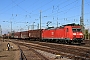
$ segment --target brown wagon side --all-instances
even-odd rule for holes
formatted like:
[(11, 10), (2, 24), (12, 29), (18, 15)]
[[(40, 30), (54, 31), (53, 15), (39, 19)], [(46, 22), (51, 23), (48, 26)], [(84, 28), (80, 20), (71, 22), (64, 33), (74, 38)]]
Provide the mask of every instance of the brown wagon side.
[(21, 32), (21, 39), (28, 39), (29, 37), (29, 31), (25, 31)]
[(21, 39), (21, 32), (15, 32), (14, 34), (14, 38), (17, 39)]
[(37, 30), (29, 30), (29, 36), (30, 40), (39, 40), (41, 35), (41, 31), (43, 31), (39, 29)]

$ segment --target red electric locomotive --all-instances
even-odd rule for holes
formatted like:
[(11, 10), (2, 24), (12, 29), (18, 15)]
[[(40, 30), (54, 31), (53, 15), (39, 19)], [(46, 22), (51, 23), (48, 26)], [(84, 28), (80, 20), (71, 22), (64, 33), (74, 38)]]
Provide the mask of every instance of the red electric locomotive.
[(42, 40), (45, 41), (51, 41), (55, 42), (68, 43), (81, 43), (83, 40), (83, 34), (81, 30), (81, 26), (78, 24), (76, 24), (72, 23), (74, 24), (69, 24), (61, 26), (61, 27), (49, 29), (44, 29), (42, 32)]

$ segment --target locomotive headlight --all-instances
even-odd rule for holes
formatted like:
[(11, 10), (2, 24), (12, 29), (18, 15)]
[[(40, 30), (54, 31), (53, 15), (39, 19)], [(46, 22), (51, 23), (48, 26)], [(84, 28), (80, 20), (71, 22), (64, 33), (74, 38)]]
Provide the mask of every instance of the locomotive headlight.
[(73, 33), (73, 35), (76, 35), (76, 33)]
[(81, 32), (79, 35), (83, 35)]

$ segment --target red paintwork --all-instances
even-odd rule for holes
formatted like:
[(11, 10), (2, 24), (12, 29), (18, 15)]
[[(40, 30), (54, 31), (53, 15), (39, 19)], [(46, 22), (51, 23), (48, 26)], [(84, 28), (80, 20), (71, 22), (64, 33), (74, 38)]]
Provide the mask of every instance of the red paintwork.
[(64, 30), (65, 32), (64, 28), (58, 28), (56, 30), (55, 28), (55, 33), (54, 37), (57, 39), (60, 38), (64, 38), (65, 37), (64, 32), (65, 34)]
[(42, 38), (54, 38), (54, 33), (52, 32), (56, 31), (54, 29), (50, 30), (45, 29), (45, 30), (42, 31)]
[(65, 39), (69, 38), (69, 40), (73, 40), (75, 38), (83, 38), (83, 36), (82, 32), (75, 32), (76, 35), (73, 35), (72, 27), (73, 28), (82, 28), (79, 26), (63, 26), (65, 27), (61, 27), (52, 29), (44, 29), (42, 32), (42, 38), (45, 39)]

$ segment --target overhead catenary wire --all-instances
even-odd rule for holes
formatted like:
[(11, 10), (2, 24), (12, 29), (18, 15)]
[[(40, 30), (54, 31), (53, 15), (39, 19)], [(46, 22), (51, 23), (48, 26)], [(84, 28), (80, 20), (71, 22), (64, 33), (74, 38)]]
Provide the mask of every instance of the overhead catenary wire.
[[(27, 12), (30, 13), (24, 9), (17, 4), (14, 6), (18, 5), (17, 6), (26, 12)], [(44, 5), (40, 7), (42, 7), (46, 5), (47, 3)], [(52, 2), (54, 0), (49, 1)], [(65, 0), (67, 1), (69, 0)], [(39, 15), (38, 13), (37, 15)], [(49, 2), (48, 3), (49, 5)], [(58, 3), (58, 5), (59, 5), (59, 4)], [(42, 13), (43, 13), (43, 12), (42, 11)]]
[[(6, 10), (5, 11), (6, 8), (1, 9), (4, 11), (4, 12), (0, 13), (1, 14), (5, 13), (7, 11), (8, 11), (18, 5), (15, 5), (11, 7)], [(25, 1), (25, 0), (22, 1), (18, 3), (19, 4)], [(12, 3), (7, 6), (5, 7), (11, 6)], [(15, 2), (14, 0), (13, 2)]]
[[(67, 0), (58, 4), (55, 4), (58, 6), (63, 4), (68, 1), (70, 0)], [(51, 7), (47, 8), (46, 10), (42, 11), (44, 13), (49, 10), (53, 8)]]
[[(76, 0), (72, 2), (58, 9), (60, 9), (60, 10), (76, 2), (78, 1)], [(52, 16), (56, 14), (58, 13), (57, 12), (53, 12), (53, 14), (51, 11), (50, 15), (47, 16)], [(65, 9), (64, 11), (58, 12), (59, 13), (65, 12)], [(71, 9), (70, 7), (69, 11)], [(73, 6), (72, 8), (74, 8)], [(75, 6), (76, 6), (76, 5), (75, 4)], [(66, 8), (66, 10), (67, 10), (67, 9)]]
[[(55, 17), (57, 17), (57, 14), (60, 13), (60, 14), (63, 13), (63, 14), (66, 14), (67, 12), (73, 9), (76, 7), (77, 8), (77, 6), (75, 4), (74, 7), (69, 8), (68, 10), (66, 9), (66, 11), (64, 10), (65, 11), (55, 12), (55, 13), (51, 14), (51, 18), (53, 16), (53, 21), (54, 19), (56, 20)], [(61, 20), (65, 18), (61, 18)], [(50, 17), (50, 15), (47, 16)], [(60, 19), (58, 19), (59, 21)], [(77, 0), (76, 0), (77, 3)], [(73, 2), (73, 3), (75, 3)], [(54, 7), (54, 6), (53, 6)], [(60, 9), (60, 8), (59, 8)], [(55, 14), (56, 14), (56, 15)], [(53, 15), (54, 15), (54, 16)]]
[[(36, 9), (30, 12), (18, 5), (17, 3), (13, 2), (14, 3), (21, 9), (26, 12), (26, 13), (36, 15), (40, 15), (38, 13), (40, 12), (37, 12), (37, 14), (34, 14), (33, 12), (39, 9), (47, 4), (48, 4), (54, 0), (52, 0), (48, 2)], [(42, 0), (42, 2), (43, 2), (43, 1)]]
[[(19, 22), (21, 19), (20, 18), (22, 17), (23, 20), (22, 21), (26, 20), (24, 21), (28, 20), (29, 22), (30, 20), (35, 21), (36, 18), (38, 18), (37, 22), (39, 19), (39, 10), (43, 9), (42, 10), (42, 15), (46, 15), (47, 16), (46, 20), (48, 20), (48, 18), (52, 20), (55, 19), (53, 20), (58, 20), (56, 19), (61, 20), (63, 20), (61, 19), (67, 18), (67, 21), (72, 21), (69, 19), (73, 19), (75, 21), (74, 19), (77, 19), (79, 22), (79, 18), (80, 14), (79, 13), (75, 14), (73, 14), (69, 16), (69, 12), (70, 12), (74, 13), (72, 11), (75, 9), (79, 9), (81, 5), (79, 4), (80, 0), (78, 3), (78, 0), (64, 0), (61, 2), (57, 2), (59, 3), (55, 4), (56, 2), (54, 0), (46, 1), (42, 1), (38, 0), (37, 2), (35, 1), (32, 3), (27, 5), (29, 6), (27, 7), (33, 7), (33, 10), (28, 10), (28, 8), (27, 9), (22, 6), (21, 7), (21, 3), (23, 3), (27, 1), (25, 0), (20, 1), (20, 3), (17, 2), (17, 0), (12, 0), (13, 2), (13, 6), (10, 7), (11, 4), (6, 6), (8, 7), (8, 6), (11, 8), (7, 8), (3, 10), (4, 11), (0, 13), (4, 14), (8, 14), (5, 12), (7, 12), (12, 9), (14, 8), (18, 8), (17, 7), (23, 11), (24, 12), (26, 12), (24, 14), (20, 13), (16, 13), (18, 12), (14, 13), (12, 12), (10, 16), (10, 20), (13, 16), (13, 20), (15, 20), (16, 17), (20, 19), (20, 20), (18, 20)], [(88, 10), (87, 13), (86, 11), (84, 15), (90, 15), (90, 13)], [(45, 2), (40, 6), (38, 6), (38, 2), (39, 4), (41, 2)], [(90, 3), (86, 1), (86, 3), (85, 4), (89, 6), (90, 4)], [(52, 14), (52, 11), (54, 5), (54, 10)], [(48, 7), (45, 7), (49, 5), (52, 5)], [(59, 11), (58, 9), (57, 6), (59, 6)], [(64, 15), (62, 18), (61, 15)], [(54, 4), (51, 3), (55, 2)], [(15, 9), (14, 11), (16, 11)], [(58, 11), (57, 13), (57, 9)], [(48, 15), (47, 13), (48, 11)], [(43, 19), (44, 21), (44, 18)]]

